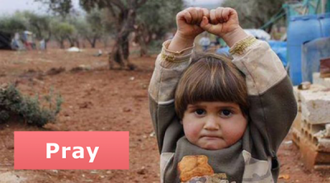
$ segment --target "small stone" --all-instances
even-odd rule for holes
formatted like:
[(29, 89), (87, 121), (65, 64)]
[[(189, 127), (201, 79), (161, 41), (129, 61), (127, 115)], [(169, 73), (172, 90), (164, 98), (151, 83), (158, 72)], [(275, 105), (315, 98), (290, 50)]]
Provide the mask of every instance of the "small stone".
[(52, 170), (52, 172), (58, 174), (58, 170)]
[(142, 167), (141, 168), (141, 169), (136, 172), (141, 175), (142, 175), (146, 174), (146, 170), (144, 166)]
[(279, 179), (283, 179), (286, 180), (290, 179), (290, 175), (286, 174), (280, 174), (279, 177)]
[(301, 90), (307, 90), (311, 87), (311, 83), (309, 82), (302, 82), (302, 83), (298, 85), (298, 89)]
[(132, 110), (130, 108), (126, 107), (122, 110), (125, 112), (131, 112)]

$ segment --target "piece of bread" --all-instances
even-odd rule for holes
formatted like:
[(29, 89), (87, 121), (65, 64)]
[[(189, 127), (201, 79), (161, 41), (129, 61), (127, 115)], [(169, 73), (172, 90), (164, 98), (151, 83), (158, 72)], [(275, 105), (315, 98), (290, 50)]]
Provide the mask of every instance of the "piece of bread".
[(180, 178), (181, 182), (185, 182), (190, 180), (191, 178), (196, 177), (205, 176), (209, 176), (214, 174), (213, 168), (208, 164), (208, 157), (204, 155), (192, 155), (190, 156), (184, 156), (180, 162), (178, 164), (178, 169), (180, 173)]

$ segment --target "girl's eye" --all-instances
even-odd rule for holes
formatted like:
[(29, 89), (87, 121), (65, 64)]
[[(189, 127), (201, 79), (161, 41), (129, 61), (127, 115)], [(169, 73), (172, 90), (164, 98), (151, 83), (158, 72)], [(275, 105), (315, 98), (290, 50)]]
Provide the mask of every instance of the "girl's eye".
[(200, 115), (201, 115), (205, 114), (205, 110), (201, 109), (197, 109), (196, 111), (195, 109), (195, 114)]
[(231, 114), (233, 114), (231, 110), (227, 110), (225, 109), (221, 111), (220, 114), (220, 115), (224, 117), (229, 117), (233, 115)]

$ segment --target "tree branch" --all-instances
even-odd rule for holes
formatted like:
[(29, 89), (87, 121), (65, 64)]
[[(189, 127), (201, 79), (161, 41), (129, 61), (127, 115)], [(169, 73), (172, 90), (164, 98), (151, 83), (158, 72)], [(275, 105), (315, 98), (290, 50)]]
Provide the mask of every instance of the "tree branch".
[(114, 18), (113, 20), (115, 21), (116, 27), (117, 29), (119, 26), (119, 21), (120, 19), (119, 14), (116, 14), (114, 8), (113, 10), (113, 6), (109, 3), (109, 5), (107, 5), (109, 11)]
[(242, 12), (241, 11), (242, 17), (245, 17), (243, 18), (253, 23), (257, 24), (260, 23), (255, 20), (244, 14), (246, 13)]
[(109, 3), (111, 3), (117, 7), (123, 12), (128, 8), (126, 7), (125, 6), (120, 0), (108, 0)]
[(137, 9), (141, 6), (146, 3), (147, 0), (140, 0), (142, 1), (138, 2), (136, 9), (137, 7)]

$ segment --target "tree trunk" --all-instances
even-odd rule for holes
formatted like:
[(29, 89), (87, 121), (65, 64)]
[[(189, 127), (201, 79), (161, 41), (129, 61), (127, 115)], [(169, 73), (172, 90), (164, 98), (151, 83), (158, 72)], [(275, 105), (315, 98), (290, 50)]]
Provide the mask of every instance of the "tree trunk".
[(67, 38), (70, 44), (70, 47), (74, 47), (74, 40), (72, 39), (68, 36)]
[(124, 20), (123, 25), (117, 35), (116, 40), (111, 53), (109, 56), (109, 67), (110, 69), (114, 69), (114, 64), (117, 63), (120, 65), (120, 69), (126, 69), (133, 70), (137, 67), (134, 64), (130, 63), (129, 58), (128, 60), (129, 54), (129, 40), (128, 40), (130, 33), (134, 30), (134, 26), (135, 20), (136, 15), (134, 10), (130, 9), (127, 14), (127, 18), (125, 19)]
[(140, 57), (146, 56), (148, 53), (148, 49), (146, 43), (145, 44), (144, 40), (141, 40), (139, 44), (140, 46)]
[(91, 46), (91, 48), (95, 48), (96, 44), (97, 38), (95, 35), (93, 38), (86, 37), (86, 38), (90, 44)]
[(104, 47), (105, 50), (108, 46), (108, 36), (104, 37), (103, 38), (102, 40)]
[(47, 44), (50, 40), (52, 34), (50, 30), (48, 33), (48, 37), (46, 38), (45, 39), (45, 51), (47, 48)]
[(75, 41), (74, 41), (77, 47), (80, 48), (80, 43), (79, 39), (75, 39)]
[(65, 47), (64, 44), (64, 40), (60, 40), (59, 42), (61, 50), (62, 49), (66, 48)]
[(119, 34), (117, 37), (111, 53), (109, 56), (109, 63), (110, 69), (113, 69), (114, 67), (114, 63), (118, 63), (120, 65), (120, 69), (124, 69), (129, 68), (127, 69), (134, 70), (135, 68), (135, 66), (129, 62), (128, 58), (129, 56), (129, 42), (128, 40), (129, 34), (130, 33), (124, 30), (125, 34)]
[(146, 36), (149, 36), (145, 34), (145, 28), (143, 24), (141, 26), (140, 24), (136, 30), (135, 41), (135, 42), (139, 44), (140, 48), (140, 57), (144, 56), (148, 54), (147, 40)]
[(273, 23), (271, 24), (267, 27), (266, 32), (270, 34), (273, 27)]
[(92, 45), (91, 43), (92, 48), (95, 48), (96, 46), (97, 37), (96, 36), (93, 38)]
[(45, 50), (47, 50), (47, 45), (49, 41), (49, 39), (45, 39)]

